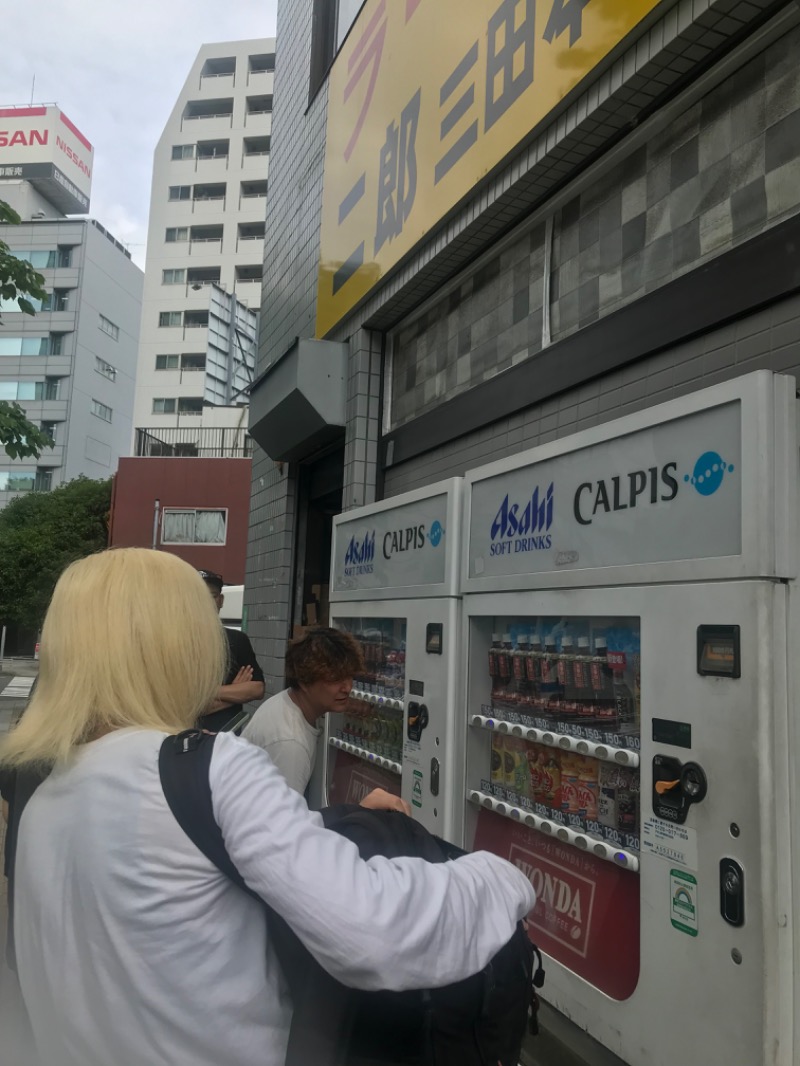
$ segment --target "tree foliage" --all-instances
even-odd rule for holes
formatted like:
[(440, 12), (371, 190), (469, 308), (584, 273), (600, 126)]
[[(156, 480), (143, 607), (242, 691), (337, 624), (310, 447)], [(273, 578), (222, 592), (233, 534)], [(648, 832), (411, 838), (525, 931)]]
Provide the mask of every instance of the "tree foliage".
[[(35, 310), (28, 296), (41, 301), (47, 295), (43, 287), (45, 280), (29, 263), (14, 256), (6, 243), (0, 240), (0, 300), (16, 300), (20, 311), (34, 316)], [(26, 418), (24, 411), (18, 404), (0, 400), (0, 444), (11, 458), (39, 457), (44, 447), (53, 447), (50, 438)], [(0, 224), (20, 224), (21, 218), (6, 202), (0, 200)]]
[(15, 498), (0, 513), (0, 624), (14, 624), (35, 629), (40, 627), (58, 577), (71, 562), (105, 548), (108, 540), (108, 519), (111, 497), (111, 480), (97, 481), (80, 477), (47, 493), (31, 493)]

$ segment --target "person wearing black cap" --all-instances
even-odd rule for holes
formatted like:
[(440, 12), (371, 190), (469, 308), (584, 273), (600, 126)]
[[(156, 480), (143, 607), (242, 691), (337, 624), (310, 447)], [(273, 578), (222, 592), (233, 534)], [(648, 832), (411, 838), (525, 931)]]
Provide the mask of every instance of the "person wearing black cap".
[[(202, 719), (202, 727), (213, 732), (221, 730), (241, 711), (243, 703), (262, 699), (265, 691), (263, 671), (258, 663), (250, 641), (245, 633), (239, 630), (223, 627), (229, 650), (229, 668), (224, 683), (219, 690), (217, 702)], [(199, 570), (200, 575), (209, 589), (219, 611), (223, 604), (223, 577), (209, 570)]]

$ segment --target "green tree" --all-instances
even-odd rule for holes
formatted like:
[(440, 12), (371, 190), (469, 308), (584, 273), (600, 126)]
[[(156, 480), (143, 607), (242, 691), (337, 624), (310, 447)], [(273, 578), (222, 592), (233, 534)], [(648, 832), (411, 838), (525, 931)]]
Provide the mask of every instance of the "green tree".
[(15, 624), (29, 628), (40, 628), (57, 579), (69, 563), (106, 548), (108, 536), (108, 519), (111, 497), (111, 480), (97, 481), (80, 477), (47, 493), (31, 493), (15, 498), (0, 513), (0, 623)]
[[(30, 264), (14, 256), (6, 243), (0, 240), (0, 300), (16, 300), (19, 310), (30, 315), (35, 315), (35, 309), (29, 297), (39, 300), (45, 299), (44, 279)], [(25, 412), (18, 404), (0, 400), (0, 444), (11, 458), (39, 457), (44, 447), (52, 447), (52, 440), (25, 417)], [(0, 224), (18, 225), (22, 219), (5, 201), (0, 200)]]

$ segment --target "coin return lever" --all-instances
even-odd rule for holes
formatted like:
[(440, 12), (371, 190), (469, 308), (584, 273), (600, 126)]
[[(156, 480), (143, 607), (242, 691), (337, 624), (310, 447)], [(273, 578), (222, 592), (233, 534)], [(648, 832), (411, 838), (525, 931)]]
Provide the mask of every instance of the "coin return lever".
[(674, 823), (681, 824), (685, 822), (690, 806), (703, 800), (707, 791), (707, 779), (704, 771), (697, 763), (691, 762), (682, 763), (676, 758), (664, 755), (656, 755), (653, 759), (653, 787), (652, 802), (654, 814), (658, 817)]

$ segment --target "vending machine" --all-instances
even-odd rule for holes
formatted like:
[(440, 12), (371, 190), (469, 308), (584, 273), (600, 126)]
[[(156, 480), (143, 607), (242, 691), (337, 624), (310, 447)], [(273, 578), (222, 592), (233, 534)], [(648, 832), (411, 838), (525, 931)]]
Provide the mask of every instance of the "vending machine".
[(503, 854), (530, 877), (538, 900), (529, 918), (531, 935), (548, 957), (546, 997), (551, 1005), (631, 1066), (762, 1066), (800, 1063), (793, 1023), (798, 1014), (798, 838), (800, 613), (798, 609), (798, 409), (794, 379), (759, 371), (469, 473), (465, 480), (465, 549), (462, 562), (466, 734), (465, 833), (467, 846)]
[(455, 764), (456, 726), (463, 726), (463, 715), (457, 714), (460, 686), (456, 668), (459, 645), (460, 600), (457, 595), (462, 502), (462, 479), (453, 479), (376, 504), (344, 513), (334, 520), (330, 597), (331, 624), (352, 633), (362, 647), (366, 673), (355, 679), (348, 714), (327, 715), (324, 737), (327, 758), (321, 760), (324, 803), (357, 802), (371, 789), (380, 786), (408, 800), (415, 818), (436, 834), (453, 839), (463, 812), (463, 763)]

